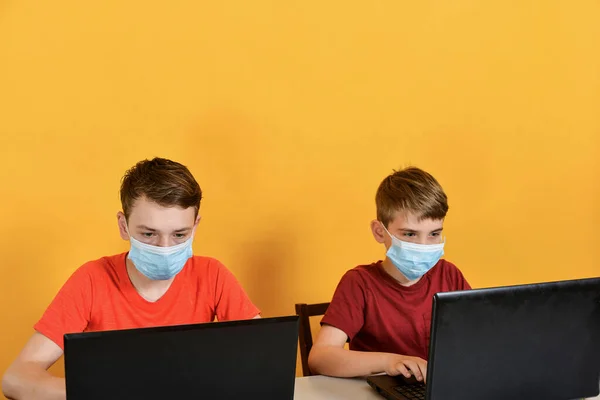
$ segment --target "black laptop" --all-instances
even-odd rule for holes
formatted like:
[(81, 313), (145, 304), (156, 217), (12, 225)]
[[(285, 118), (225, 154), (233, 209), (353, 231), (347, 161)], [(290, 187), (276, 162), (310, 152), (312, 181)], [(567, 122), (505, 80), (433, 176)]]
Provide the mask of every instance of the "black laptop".
[(566, 400), (599, 395), (600, 379), (600, 278), (588, 279), (444, 293), (434, 295), (427, 379), (427, 385), (420, 384), (383, 375), (368, 378), (368, 383), (387, 399), (462, 400), (538, 400)]
[(67, 400), (104, 400), (225, 399), (293, 399), (294, 391), (298, 333), (298, 316), (239, 321), (101, 332), (70, 334), (65, 335), (65, 371)]

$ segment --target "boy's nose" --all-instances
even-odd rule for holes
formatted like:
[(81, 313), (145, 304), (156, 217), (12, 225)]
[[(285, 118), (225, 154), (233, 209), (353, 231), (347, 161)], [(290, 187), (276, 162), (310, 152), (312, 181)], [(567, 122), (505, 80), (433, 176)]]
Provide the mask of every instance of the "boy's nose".
[(418, 238), (416, 241), (417, 244), (427, 245), (428, 243), (428, 241), (426, 237), (422, 238)]
[(168, 247), (172, 244), (169, 243), (169, 237), (161, 237), (159, 242), (158, 245), (160, 247)]

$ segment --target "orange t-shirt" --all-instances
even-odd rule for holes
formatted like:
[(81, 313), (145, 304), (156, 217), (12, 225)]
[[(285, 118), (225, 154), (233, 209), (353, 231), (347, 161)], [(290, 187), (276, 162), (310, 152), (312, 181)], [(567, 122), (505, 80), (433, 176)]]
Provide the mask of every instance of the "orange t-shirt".
[(90, 261), (75, 271), (56, 296), (34, 329), (47, 337), (64, 349), (63, 334), (70, 333), (137, 328), (211, 322), (216, 318), (220, 321), (250, 319), (258, 315), (260, 311), (252, 303), (232, 273), (220, 262), (209, 257), (194, 256), (188, 260), (181, 272), (176, 276), (167, 292), (157, 302), (150, 302), (141, 297), (130, 281), (126, 268), (126, 253)]

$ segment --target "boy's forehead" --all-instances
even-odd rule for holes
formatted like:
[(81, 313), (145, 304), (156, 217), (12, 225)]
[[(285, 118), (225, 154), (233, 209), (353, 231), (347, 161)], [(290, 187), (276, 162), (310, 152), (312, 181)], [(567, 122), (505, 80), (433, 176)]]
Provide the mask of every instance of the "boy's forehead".
[(408, 211), (397, 211), (389, 225), (395, 229), (406, 229), (419, 230), (438, 229), (442, 227), (444, 221), (443, 219), (435, 220), (428, 218), (423, 218), (419, 215), (415, 213)]
[(135, 201), (131, 209), (129, 219), (129, 223), (135, 225), (143, 225), (155, 229), (170, 229), (168, 228), (179, 229), (193, 225), (195, 221), (195, 207), (190, 207), (186, 209), (177, 206), (169, 207), (162, 206), (157, 203), (148, 200), (144, 198), (140, 198)]

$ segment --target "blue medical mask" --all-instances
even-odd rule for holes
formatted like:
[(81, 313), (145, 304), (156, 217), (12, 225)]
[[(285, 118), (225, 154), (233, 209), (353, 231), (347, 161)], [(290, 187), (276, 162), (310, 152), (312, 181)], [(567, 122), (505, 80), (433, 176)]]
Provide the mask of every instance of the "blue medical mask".
[(429, 245), (417, 244), (403, 241), (394, 236), (389, 233), (382, 223), (384, 229), (392, 239), (392, 244), (386, 254), (395, 266), (408, 280), (413, 281), (419, 279), (432, 268), (434, 267), (444, 254), (444, 249), (445, 241), (439, 244)]
[(130, 235), (130, 239), (131, 247), (128, 256), (138, 271), (151, 280), (167, 280), (173, 278), (182, 270), (188, 259), (192, 257), (192, 248), (193, 236), (181, 244), (169, 247), (164, 247), (154, 246), (140, 242)]

